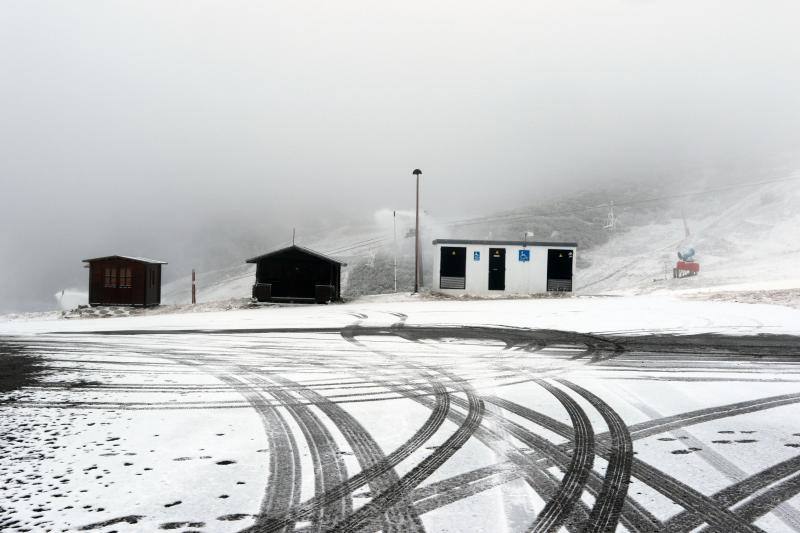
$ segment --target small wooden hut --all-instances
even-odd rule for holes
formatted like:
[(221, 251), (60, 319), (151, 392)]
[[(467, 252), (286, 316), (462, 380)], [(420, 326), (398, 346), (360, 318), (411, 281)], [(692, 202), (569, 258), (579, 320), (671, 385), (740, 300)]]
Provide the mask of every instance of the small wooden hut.
[(262, 302), (324, 303), (340, 300), (341, 294), (341, 268), (346, 264), (323, 254), (295, 245), (270, 252), (247, 260), (246, 262), (256, 264), (256, 282), (253, 288), (252, 297)]
[(111, 306), (140, 306), (144, 307), (160, 305), (161, 291), (161, 269), (165, 262), (146, 258), (115, 255), (83, 260), (89, 269), (89, 305), (94, 306), (106, 305)]

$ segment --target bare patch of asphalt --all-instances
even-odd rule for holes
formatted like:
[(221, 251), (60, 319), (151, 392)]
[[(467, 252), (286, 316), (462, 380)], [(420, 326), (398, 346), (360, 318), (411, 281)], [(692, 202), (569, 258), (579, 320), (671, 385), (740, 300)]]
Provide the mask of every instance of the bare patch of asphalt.
[[(102, 331), (58, 334), (65, 336), (313, 334), (337, 334), (378, 356), (374, 364), (360, 356), (351, 370), (356, 384), (365, 376), (373, 377), (366, 385), (379, 385), (431, 409), (431, 419), (397, 452), (384, 456), (367, 430), (330, 400), (318, 393), (315, 387), (241, 365), (223, 365), (224, 359), (215, 361), (213, 374), (234, 390), (239, 391), (260, 414), (272, 445), (289, 464), (297, 464), (295, 439), (280, 412), (261, 395), (268, 389), (302, 430), (318, 464), (315, 497), (307, 502), (298, 502), (299, 468), (288, 469), (273, 463), (261, 514), (231, 513), (216, 518), (222, 522), (257, 518), (249, 532), (290, 531), (297, 521), (311, 521), (311, 530), (376, 531), (398, 521), (406, 527), (421, 530), (419, 515), (520, 477), (545, 498), (546, 505), (528, 529), (553, 532), (563, 525), (583, 531), (614, 531), (619, 523), (631, 531), (682, 530), (707, 523), (713, 530), (760, 531), (752, 522), (800, 492), (800, 461), (790, 459), (741, 481), (715, 495), (705, 496), (664, 472), (635, 458), (632, 441), (686, 426), (800, 402), (800, 394), (786, 394), (698, 410), (627, 426), (619, 415), (596, 394), (563, 378), (550, 383), (532, 375), (525, 378), (552, 393), (569, 415), (571, 427), (531, 408), (497, 397), (482, 397), (456, 369), (431, 363), (403, 361), (401, 357), (367, 348), (358, 337), (398, 337), (414, 342), (454, 339), (501, 342), (506, 349), (534, 353), (546, 347), (579, 346), (561, 357), (624, 372), (630, 368), (666, 374), (682, 367), (713, 372), (715, 363), (800, 361), (800, 337), (767, 334), (751, 336), (649, 334), (635, 337), (501, 327), (406, 326), (402, 320), (392, 327), (286, 328), (151, 330)], [(0, 393), (36, 386), (38, 375), (47, 370), (45, 362), (27, 353), (23, 342), (0, 343)], [(507, 462), (474, 470), (424, 487), (419, 486), (472, 437), (510, 458)], [(627, 495), (632, 478), (656, 490), (686, 510), (663, 523)], [(362, 466), (362, 473), (349, 477), (340, 458), (341, 452), (314, 411), (296, 403), (297, 394), (323, 411), (345, 436)], [(442, 444), (424, 447), (430, 454), (406, 475), (399, 478), (392, 468), (413, 451), (421, 449), (445, 418), (456, 424), (456, 431)], [(568, 443), (556, 446), (528, 428), (484, 408), (487, 401), (566, 438)], [(610, 430), (596, 434), (585, 411), (573, 398), (581, 398), (601, 415)], [(99, 529), (119, 523), (135, 524), (142, 516), (130, 515), (81, 526), (81, 530)], [(754, 445), (753, 430), (737, 430), (734, 438), (711, 441), (716, 444)], [(203, 522), (163, 522), (161, 529), (204, 528)], [(592, 470), (594, 456), (608, 461), (608, 468), (601, 474)], [(508, 434), (527, 446), (523, 451), (508, 450)], [(499, 371), (514, 371), (513, 362), (489, 362)], [(368, 503), (353, 512), (352, 498), (366, 498)], [(585, 490), (596, 499), (590, 507), (579, 498)], [(678, 456), (695, 452), (700, 448), (690, 447), (671, 451)], [(755, 382), (769, 367), (751, 369)], [(391, 374), (400, 366), (408, 375), (399, 379)], [(564, 473), (557, 479), (548, 469), (552, 465)], [(13, 523), (0, 515), (0, 525)], [(734, 437), (734, 429), (718, 432)]]
[[(45, 369), (41, 359), (27, 351), (24, 345), (6, 342), (0, 339), (0, 395), (12, 392), (37, 383), (39, 377)], [(11, 401), (13, 399), (0, 397), (0, 402)]]

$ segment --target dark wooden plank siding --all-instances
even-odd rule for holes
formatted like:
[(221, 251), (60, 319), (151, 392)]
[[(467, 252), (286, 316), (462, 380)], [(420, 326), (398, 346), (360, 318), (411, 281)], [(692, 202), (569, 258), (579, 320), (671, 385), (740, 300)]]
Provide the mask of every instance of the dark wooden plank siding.
[[(89, 305), (118, 305), (137, 306), (158, 305), (160, 301), (160, 271), (161, 265), (151, 264), (124, 258), (110, 258), (89, 261)], [(154, 271), (155, 287), (150, 288), (148, 279), (151, 271)]]
[(329, 260), (317, 254), (308, 252), (298, 248), (292, 247), (259, 258), (254, 258), (251, 262), (256, 262), (256, 284), (270, 284), (270, 298), (296, 298), (306, 300), (315, 298), (317, 285), (329, 285), (334, 287), (332, 296), (335, 301), (340, 298), (341, 283), (340, 282), (341, 266), (338, 262)]

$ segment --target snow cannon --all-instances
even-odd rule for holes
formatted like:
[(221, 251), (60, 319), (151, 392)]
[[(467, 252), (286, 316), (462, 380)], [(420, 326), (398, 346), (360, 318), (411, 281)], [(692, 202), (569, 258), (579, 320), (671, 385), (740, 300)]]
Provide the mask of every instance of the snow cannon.
[(700, 267), (699, 263), (695, 261), (695, 255), (696, 253), (693, 247), (681, 248), (677, 253), (679, 260), (673, 270), (673, 278), (680, 278), (698, 275)]
[(693, 247), (689, 247), (679, 250), (677, 253), (678, 257), (681, 261), (688, 262), (694, 262), (695, 250)]

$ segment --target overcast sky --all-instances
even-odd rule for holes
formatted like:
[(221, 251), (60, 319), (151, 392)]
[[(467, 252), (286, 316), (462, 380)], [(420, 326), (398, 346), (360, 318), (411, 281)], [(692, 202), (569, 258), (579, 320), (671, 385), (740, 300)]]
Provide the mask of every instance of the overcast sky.
[(205, 232), (262, 238), (266, 248), (286, 238), (287, 227), (365, 217), (380, 208), (409, 208), (413, 202), (410, 170), (423, 168), (425, 208), (439, 215), (466, 216), (534, 203), (538, 191), (626, 180), (712, 175), (720, 179), (771, 176), (775, 169), (798, 168), (800, 129), (800, 5), (795, 1), (542, 1), (494, 2), (407, 0), (400, 2), (350, 1), (71, 1), (3, 0), (0, 6), (0, 310), (41, 307), (42, 298), (63, 287), (86, 283), (79, 259), (110, 253), (153, 255), (181, 263), (201, 258)]

